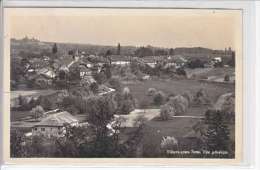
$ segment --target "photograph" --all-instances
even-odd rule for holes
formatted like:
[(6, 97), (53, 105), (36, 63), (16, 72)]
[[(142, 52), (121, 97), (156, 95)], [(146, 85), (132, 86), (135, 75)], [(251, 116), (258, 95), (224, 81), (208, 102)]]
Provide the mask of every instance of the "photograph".
[(10, 158), (147, 158), (210, 159), (233, 160), (241, 157), (242, 116), (240, 87), (242, 83), (242, 10), (214, 9), (198, 9), (100, 8), (63, 8), (11, 8), (6, 10), (8, 20), (5, 26), (7, 33), (9, 74), (7, 85), (9, 90), (10, 98), (8, 118), (8, 150)]

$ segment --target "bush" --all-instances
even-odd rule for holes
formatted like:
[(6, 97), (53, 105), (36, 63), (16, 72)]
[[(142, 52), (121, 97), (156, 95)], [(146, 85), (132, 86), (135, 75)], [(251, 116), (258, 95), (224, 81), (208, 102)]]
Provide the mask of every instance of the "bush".
[(37, 106), (31, 110), (31, 112), (34, 116), (35, 120), (36, 120), (42, 117), (44, 112), (45, 112), (43, 108), (42, 107), (38, 105), (39, 106)]
[(169, 120), (171, 116), (174, 116), (175, 114), (176, 113), (174, 108), (168, 104), (164, 104), (166, 105), (162, 105), (160, 109), (160, 116), (161, 120)]
[(147, 92), (147, 95), (150, 96), (154, 96), (156, 94), (157, 90), (154, 88), (149, 88)]
[(98, 93), (98, 89), (99, 87), (97, 83), (96, 82), (92, 82), (94, 83), (91, 83), (90, 88), (93, 93), (96, 94)]
[(178, 142), (176, 138), (172, 136), (165, 136), (167, 137), (163, 137), (163, 138), (160, 145), (162, 150), (166, 151), (167, 150), (177, 150)]
[(190, 104), (193, 100), (193, 96), (191, 92), (189, 91), (187, 91), (183, 93), (182, 96), (186, 98), (188, 100), (189, 104), (190, 106)]
[(114, 77), (110, 78), (108, 82), (111, 87), (117, 90), (120, 90), (122, 86), (121, 81), (120, 83), (119, 77), (112, 76)]
[(226, 82), (230, 81), (230, 76), (229, 75), (225, 75), (224, 80)]
[(164, 103), (165, 99), (165, 95), (162, 91), (158, 91), (154, 96), (154, 99), (153, 100), (155, 105), (160, 105)]
[(169, 105), (175, 109), (176, 115), (179, 115), (184, 113), (187, 109), (188, 108), (188, 104), (189, 104), (187, 99), (184, 97), (180, 95), (177, 95), (177, 96), (170, 98), (170, 100), (168, 102)]
[(205, 90), (201, 89), (199, 90), (198, 90), (193, 99), (193, 101), (197, 104), (201, 104), (206, 105), (211, 103), (211, 102), (208, 95), (207, 94)]

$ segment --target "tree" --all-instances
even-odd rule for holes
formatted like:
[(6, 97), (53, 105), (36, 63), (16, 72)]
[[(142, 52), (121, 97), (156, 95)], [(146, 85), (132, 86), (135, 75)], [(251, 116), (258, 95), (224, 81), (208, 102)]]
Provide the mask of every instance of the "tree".
[(153, 55), (153, 53), (152, 49), (148, 46), (146, 47), (142, 47), (138, 48), (135, 52), (135, 55), (139, 56), (137, 57), (151, 56)]
[(118, 43), (117, 50), (117, 55), (120, 55), (121, 53), (121, 48), (120, 43)]
[(111, 78), (112, 75), (110, 65), (108, 64), (104, 64), (101, 70), (101, 72), (105, 72), (103, 73), (105, 74), (107, 79)]
[(187, 65), (188, 67), (193, 69), (196, 68), (204, 68), (204, 62), (199, 59), (193, 59), (195, 60), (190, 60)]
[(227, 122), (225, 122), (224, 115), (225, 113), (221, 111), (212, 110), (208, 110), (205, 114), (205, 124), (209, 125), (208, 126), (205, 136), (205, 142), (208, 150), (213, 151), (220, 150), (229, 151), (230, 149), (230, 131), (228, 127)]
[(122, 83), (120, 82), (119, 77), (111, 77), (108, 82), (111, 87), (119, 91), (120, 91), (122, 87)]
[(225, 75), (224, 80), (226, 82), (230, 81), (230, 77), (227, 73), (227, 75)]
[(165, 99), (165, 95), (162, 91), (158, 91), (154, 96), (153, 100), (155, 105), (160, 105), (164, 103)]
[(174, 55), (174, 49), (172, 48), (170, 48), (169, 53), (169, 55)]
[(98, 84), (103, 84), (106, 80), (106, 75), (103, 71), (98, 73), (97, 73), (93, 75), (94, 80), (95, 79)]
[(185, 113), (186, 109), (187, 110), (189, 103), (187, 99), (181, 95), (176, 95), (178, 96), (170, 97), (168, 102), (166, 103), (168, 104), (172, 107), (174, 108), (176, 115), (179, 115)]
[(24, 107), (27, 103), (26, 97), (24, 97), (21, 95), (18, 96), (19, 105), (22, 107)]
[(44, 112), (43, 108), (39, 105), (35, 107), (31, 110), (31, 112), (34, 116), (35, 121), (36, 120), (41, 117)]
[(86, 106), (86, 111), (88, 115), (88, 122), (97, 128), (97, 137), (99, 138), (106, 136), (107, 130), (107, 125), (112, 119), (115, 112), (115, 109), (112, 102), (108, 97), (104, 96), (90, 96), (86, 101), (85, 108)]
[(174, 116), (175, 114), (175, 109), (171, 106), (168, 104), (164, 104), (166, 105), (162, 105), (160, 109), (160, 116), (162, 120), (169, 120), (171, 116)]
[(53, 108), (55, 103), (53, 103), (50, 99), (50, 98), (43, 96), (40, 98), (40, 105), (43, 109), (47, 111), (48, 110), (54, 109)]
[(156, 94), (157, 90), (154, 88), (149, 88), (147, 92), (147, 95), (150, 96), (154, 96)]
[(166, 151), (167, 150), (177, 150), (178, 148), (178, 141), (175, 137), (171, 136), (164, 136), (162, 139), (161, 143), (160, 145), (162, 150)]
[(93, 93), (96, 94), (98, 93), (98, 88), (99, 88), (97, 83), (96, 82), (92, 82), (94, 83), (91, 83), (90, 88)]
[(10, 134), (11, 135), (10, 138), (10, 151), (11, 157), (22, 157), (24, 154), (24, 150), (22, 145), (24, 142), (24, 138), (23, 133), (17, 130), (12, 130)]
[(52, 48), (52, 53), (55, 54), (58, 52), (57, 44), (55, 42)]

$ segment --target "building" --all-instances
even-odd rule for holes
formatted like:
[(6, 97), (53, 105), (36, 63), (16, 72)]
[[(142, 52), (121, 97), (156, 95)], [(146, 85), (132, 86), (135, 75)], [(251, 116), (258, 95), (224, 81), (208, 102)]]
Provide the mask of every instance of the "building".
[(53, 112), (49, 112), (44, 115), (47, 117), (45, 117), (38, 123), (33, 126), (32, 131), (32, 135), (35, 136), (42, 135), (46, 137), (60, 137), (64, 135), (64, 133), (66, 133), (65, 129), (65, 125), (76, 126), (78, 125), (78, 120), (68, 112), (66, 111), (54, 110)]

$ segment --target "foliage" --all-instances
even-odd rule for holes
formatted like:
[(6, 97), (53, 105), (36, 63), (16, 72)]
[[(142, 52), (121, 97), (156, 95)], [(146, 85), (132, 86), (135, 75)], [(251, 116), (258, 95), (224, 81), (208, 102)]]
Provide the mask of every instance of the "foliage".
[(186, 76), (186, 72), (183, 68), (179, 68), (177, 69), (176, 70), (176, 74), (179, 75)]
[(55, 103), (54, 102), (50, 100), (51, 99), (45, 96), (40, 96), (38, 100), (40, 105), (41, 105), (43, 109), (47, 111), (48, 110), (54, 109), (55, 105)]
[(57, 44), (55, 42), (52, 48), (52, 53), (55, 54), (58, 52)]
[(154, 96), (156, 94), (157, 90), (154, 88), (149, 88), (147, 92), (147, 95), (150, 96)]
[(120, 55), (121, 53), (121, 48), (120, 43), (118, 43), (117, 48), (117, 55)]
[(100, 73), (95, 73), (93, 76), (93, 77), (98, 84), (102, 84), (106, 82), (104, 81), (108, 80), (106, 78), (106, 74), (103, 72), (98, 72)]
[(122, 83), (120, 82), (119, 78), (114, 76), (115, 77), (111, 77), (108, 82), (110, 86), (114, 89), (118, 91), (120, 91), (122, 87)]
[(225, 113), (220, 111), (212, 110), (208, 110), (205, 114), (205, 123), (208, 127), (205, 136), (205, 142), (208, 150), (213, 151), (220, 150), (229, 151), (231, 150), (230, 146), (230, 131), (228, 127), (227, 123), (224, 118)]
[(123, 92), (119, 91), (115, 94), (115, 98), (116, 104), (117, 105), (116, 112), (119, 114), (129, 114), (130, 112), (130, 111), (134, 110), (135, 106), (135, 101), (128, 87), (126, 87), (121, 91)]
[(141, 47), (139, 48), (135, 51), (135, 55), (139, 57), (149, 56), (153, 56), (153, 52), (151, 48), (147, 47)]
[(229, 75), (225, 75), (224, 80), (224, 81), (229, 82), (230, 80), (230, 76)]
[(193, 96), (193, 101), (194, 103), (199, 105), (203, 104), (207, 105), (205, 104), (210, 104), (211, 102), (209, 97), (207, 93), (204, 89), (199, 89), (196, 93), (194, 97)]
[(194, 59), (196, 60), (192, 60), (188, 61), (187, 66), (192, 69), (197, 68), (204, 68), (204, 62), (199, 59)]
[(180, 95), (178, 95), (174, 97), (171, 97), (167, 103), (172, 107), (176, 110), (175, 111), (176, 115), (180, 115), (184, 113), (185, 113), (185, 112), (187, 109), (189, 104), (187, 99), (184, 97)]
[(44, 111), (45, 112), (43, 108), (39, 105), (37, 106), (31, 110), (31, 112), (34, 116), (35, 121), (36, 120), (43, 116)]
[(178, 142), (176, 138), (172, 136), (165, 136), (167, 137), (163, 137), (163, 138), (160, 145), (162, 150), (177, 150), (178, 148)]
[(25, 139), (23, 138), (25, 138), (22, 132), (21, 132), (17, 130), (12, 130), (10, 133), (10, 156), (13, 157), (23, 157), (25, 153), (23, 146)]
[(173, 117), (176, 113), (174, 112), (176, 112), (174, 108), (168, 104), (164, 104), (166, 105), (162, 105), (160, 109), (160, 118), (163, 120), (169, 120), (172, 115)]
[(160, 105), (164, 103), (165, 99), (165, 95), (162, 91), (158, 91), (154, 96), (153, 100), (154, 104), (159, 106)]
[(115, 110), (114, 106), (112, 102), (108, 97), (104, 96), (90, 96), (86, 101), (85, 108), (86, 106), (86, 111), (88, 115), (88, 122), (96, 128), (97, 132), (97, 137), (99, 138), (103, 138), (107, 133), (107, 129), (106, 125), (111, 121), (115, 112)]
[(99, 93), (98, 92), (98, 87), (99, 87), (97, 83), (95, 82), (94, 82), (90, 84), (90, 90), (95, 94)]
[(171, 48), (169, 50), (169, 55), (174, 55), (174, 50), (175, 49)]
[(190, 105), (193, 100), (193, 96), (191, 92), (190, 91), (186, 91), (181, 95), (184, 97), (188, 100), (189, 104)]

